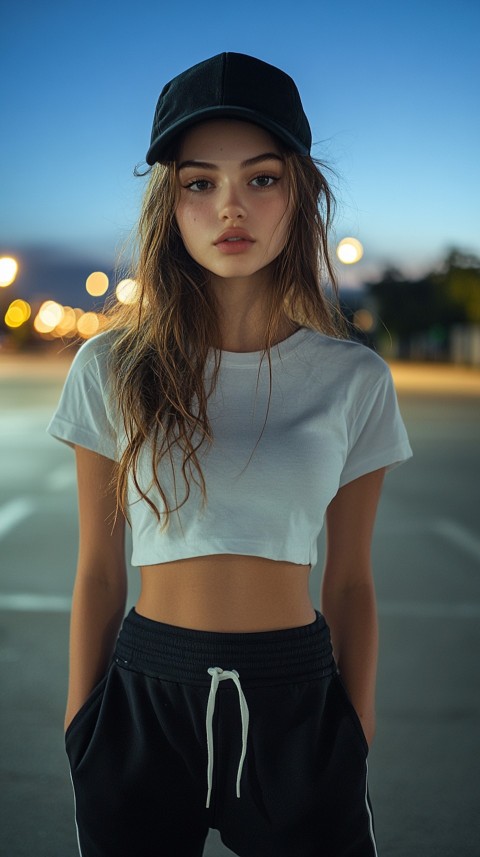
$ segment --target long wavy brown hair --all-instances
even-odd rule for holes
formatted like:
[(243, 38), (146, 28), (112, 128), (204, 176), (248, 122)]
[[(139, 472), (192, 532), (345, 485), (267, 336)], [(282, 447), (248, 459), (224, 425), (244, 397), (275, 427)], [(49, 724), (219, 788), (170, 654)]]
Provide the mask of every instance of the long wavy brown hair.
[[(137, 284), (137, 300), (127, 305), (110, 298), (104, 308), (107, 329), (116, 330), (109, 354), (112, 384), (112, 397), (124, 422), (127, 441), (110, 485), (116, 492), (117, 504), (115, 519), (120, 508), (128, 521), (128, 481), (130, 475), (136, 489), (162, 523), (161, 532), (168, 528), (171, 512), (179, 510), (190, 496), (189, 475), (201, 490), (203, 504), (207, 503), (207, 488), (197, 455), (201, 444), (211, 444), (214, 440), (207, 414), (207, 399), (215, 388), (221, 361), (221, 343), (215, 294), (208, 287), (209, 272), (200, 267), (186, 251), (175, 220), (179, 184), (176, 164), (173, 160), (166, 165), (156, 164), (151, 168), (134, 237), (133, 252), (128, 274)], [(277, 141), (285, 160), (291, 218), (285, 247), (273, 263), (272, 285), (267, 296), (268, 321), (260, 364), (267, 354), (269, 367), (270, 391), (262, 436), (270, 404), (272, 377), (270, 354), (281, 320), (308, 327), (334, 337), (346, 337), (347, 329), (339, 306), (337, 282), (328, 247), (328, 238), (335, 207), (335, 199), (323, 172), (326, 166), (315, 158), (296, 154)], [(151, 453), (152, 483), (159, 491), (164, 506), (161, 513), (138, 481), (139, 457), (147, 441)], [(168, 454), (172, 468), (176, 506), (171, 506), (159, 478), (160, 463)], [(182, 472), (186, 492), (183, 501), (178, 504), (172, 448), (176, 445), (183, 451)], [(204, 368), (208, 350), (214, 348), (214, 367), (209, 390), (205, 387)]]

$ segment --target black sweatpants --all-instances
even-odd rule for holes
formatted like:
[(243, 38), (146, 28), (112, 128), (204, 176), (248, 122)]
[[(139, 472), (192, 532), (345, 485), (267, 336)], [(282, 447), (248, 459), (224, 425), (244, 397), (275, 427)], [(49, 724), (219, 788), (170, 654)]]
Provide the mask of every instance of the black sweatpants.
[(333, 658), (329, 630), (321, 613), (312, 624), (288, 630), (252, 633), (218, 633), (186, 629), (148, 620), (132, 610), (125, 619), (108, 672), (72, 721), (66, 733), (66, 747), (71, 769), (80, 855), (84, 857), (201, 857), (209, 828), (218, 829), (224, 844), (240, 857), (377, 857), (367, 785), (367, 746), (359, 719), (343, 686)]

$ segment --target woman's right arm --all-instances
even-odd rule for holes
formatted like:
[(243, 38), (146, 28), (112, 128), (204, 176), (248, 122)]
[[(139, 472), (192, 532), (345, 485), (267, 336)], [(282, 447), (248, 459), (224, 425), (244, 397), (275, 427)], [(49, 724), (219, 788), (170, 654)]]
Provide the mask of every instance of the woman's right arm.
[(70, 630), (69, 681), (67, 707), (65, 717), (65, 729), (108, 669), (125, 611), (127, 591), (127, 579), (125, 557), (125, 517), (119, 512), (115, 526), (112, 531), (115, 509), (115, 492), (106, 488), (113, 473), (114, 461), (81, 446), (75, 445), (77, 476), (79, 529), (79, 546), (76, 577), (73, 594)]

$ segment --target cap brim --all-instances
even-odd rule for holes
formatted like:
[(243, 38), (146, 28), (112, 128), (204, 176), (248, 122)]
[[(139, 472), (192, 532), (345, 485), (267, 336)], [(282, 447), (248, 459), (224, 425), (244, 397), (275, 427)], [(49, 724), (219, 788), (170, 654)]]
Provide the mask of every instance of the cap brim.
[(290, 148), (302, 155), (309, 155), (309, 150), (308, 146), (275, 122), (254, 111), (247, 108), (223, 105), (202, 109), (178, 121), (164, 132), (156, 136), (152, 142), (146, 156), (146, 163), (152, 166), (155, 162), (164, 163), (172, 161), (172, 144), (175, 138), (185, 129), (199, 122), (212, 118), (220, 118), (221, 116), (244, 119), (264, 128), (275, 135)]

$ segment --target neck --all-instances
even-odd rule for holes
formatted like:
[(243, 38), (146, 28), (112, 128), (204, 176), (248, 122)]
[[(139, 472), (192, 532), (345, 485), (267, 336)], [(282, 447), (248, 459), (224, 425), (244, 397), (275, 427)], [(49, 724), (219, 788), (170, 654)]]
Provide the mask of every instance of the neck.
[[(225, 279), (212, 277), (210, 287), (214, 297), (220, 331), (220, 348), (225, 351), (242, 352), (263, 351), (269, 316), (269, 299), (273, 285), (262, 270), (263, 276)], [(287, 338), (299, 327), (283, 314), (274, 333), (273, 345)]]

